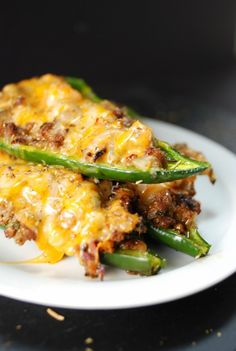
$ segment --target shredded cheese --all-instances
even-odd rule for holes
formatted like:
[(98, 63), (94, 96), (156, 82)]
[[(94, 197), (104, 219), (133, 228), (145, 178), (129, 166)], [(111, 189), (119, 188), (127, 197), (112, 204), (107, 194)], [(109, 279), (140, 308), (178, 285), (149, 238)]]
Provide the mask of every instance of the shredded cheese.
[(0, 205), (4, 203), (11, 207), (14, 214), (14, 219), (33, 231), (37, 234), (36, 242), (39, 248), (43, 251), (42, 255), (32, 260), (32, 263), (55, 263), (61, 260), (64, 255), (71, 256), (76, 254), (80, 245), (94, 241), (102, 242), (105, 247), (114, 232), (129, 233), (135, 228), (139, 221), (138, 215), (129, 213), (122, 205), (121, 200), (117, 199), (108, 202), (104, 208), (99, 191), (96, 184), (91, 181), (83, 180), (82, 176), (67, 169), (22, 163), (13, 165), (14, 160), (2, 154), (3, 158), (5, 164), (1, 165), (1, 153), (0, 156)]
[[(126, 166), (136, 166), (141, 165), (144, 169), (148, 169), (156, 165), (157, 159), (153, 156), (147, 155), (147, 150), (153, 146), (153, 137), (151, 129), (139, 121), (132, 120), (127, 124), (121, 119), (116, 116), (114, 111), (116, 107), (110, 103), (104, 102), (96, 103), (82, 97), (80, 93), (70, 87), (63, 78), (48, 74), (41, 77), (22, 81), (16, 84), (10, 84), (5, 86), (0, 97), (0, 107), (2, 111), (10, 111), (10, 118), (7, 114), (7, 122), (12, 122), (16, 125), (24, 128), (30, 123), (35, 123), (32, 131), (33, 135), (45, 123), (53, 123), (55, 128), (65, 132), (63, 145), (57, 146), (55, 151), (60, 153), (87, 161), (93, 161), (96, 154), (99, 150), (104, 150), (103, 154), (95, 161), (98, 163), (118, 164)], [(52, 149), (56, 147), (52, 145), (48, 145)]]

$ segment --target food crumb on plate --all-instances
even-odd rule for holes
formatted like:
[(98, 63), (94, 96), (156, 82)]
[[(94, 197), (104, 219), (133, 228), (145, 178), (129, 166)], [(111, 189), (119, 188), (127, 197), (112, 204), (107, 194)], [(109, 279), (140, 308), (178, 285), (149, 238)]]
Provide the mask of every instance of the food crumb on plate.
[(2, 345), (3, 347), (3, 351), (4, 350), (10, 349), (12, 345), (12, 341), (10, 340), (5, 341)]
[(93, 343), (93, 338), (91, 337), (87, 337), (84, 341), (84, 343), (88, 345)]
[(50, 308), (46, 308), (48, 309), (46, 310), (49, 315), (53, 318), (59, 321), (64, 321), (65, 317), (62, 315), (58, 313)]
[(219, 331), (216, 333), (217, 337), (221, 337), (222, 336), (222, 332), (220, 331)]
[(22, 325), (21, 324), (17, 324), (15, 328), (17, 330), (21, 330), (22, 329)]
[(212, 330), (214, 329), (210, 328), (205, 330), (205, 334), (209, 335), (210, 334), (214, 331)]

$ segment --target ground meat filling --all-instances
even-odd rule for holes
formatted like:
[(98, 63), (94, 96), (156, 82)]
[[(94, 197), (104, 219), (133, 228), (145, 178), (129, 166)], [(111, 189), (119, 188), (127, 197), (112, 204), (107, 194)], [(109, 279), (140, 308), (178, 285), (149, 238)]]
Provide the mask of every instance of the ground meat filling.
[[(200, 152), (190, 148), (187, 144), (183, 143), (179, 143), (174, 145), (174, 148), (180, 152), (181, 153), (190, 158), (203, 162), (207, 162), (207, 160), (205, 156)], [(213, 184), (215, 183), (216, 179), (214, 172), (212, 168), (208, 168), (208, 169), (201, 173), (207, 175), (212, 183)]]
[(24, 128), (20, 127), (15, 124), (11, 122), (0, 122), (0, 137), (2, 137), (12, 144), (19, 143), (17, 144), (32, 145), (38, 147), (46, 147), (49, 145), (53, 147), (57, 148), (63, 145), (64, 140), (65, 136), (68, 131), (67, 129), (57, 127), (56, 123), (50, 123), (48, 122), (44, 123), (39, 127), (33, 123), (28, 123)]
[(161, 149), (156, 147), (154, 148), (155, 147), (150, 147), (147, 151), (147, 155), (152, 156), (153, 156), (160, 161), (159, 162), (159, 163), (162, 168), (165, 168), (167, 163), (166, 159), (166, 155), (165, 154)]
[(130, 118), (127, 113), (126, 109), (107, 101), (94, 102), (83, 97), (78, 91), (74, 89), (61, 77), (48, 74), (38, 78), (34, 78), (5, 86), (0, 94), (0, 137), (4, 138), (8, 143), (27, 145), (51, 151), (71, 157), (76, 157), (86, 162), (106, 163), (112, 165), (121, 165), (149, 170), (151, 168), (164, 168), (166, 163), (165, 155), (159, 148), (155, 148), (152, 131), (149, 127), (137, 120)]
[(94, 183), (90, 180), (85, 180), (79, 174), (60, 168), (22, 163), (12, 164), (8, 165), (1, 165), (0, 200), (0, 225), (5, 226), (5, 237), (14, 239), (18, 245), (23, 245), (26, 241), (34, 240), (49, 262), (59, 256), (59, 260), (65, 255), (77, 255), (84, 266), (86, 274), (92, 277), (103, 276), (103, 267), (100, 261), (100, 252), (112, 252), (118, 247), (120, 243), (129, 238), (130, 233), (137, 232), (137, 235), (145, 230), (142, 224), (142, 218), (133, 209), (134, 192), (130, 189), (120, 188), (119, 184), (113, 184), (106, 181)]
[[(143, 184), (125, 184), (113, 183), (109, 181), (100, 181), (98, 185), (101, 193), (105, 200), (106, 200), (116, 197), (122, 200), (123, 205), (132, 213), (138, 212), (143, 218), (151, 222), (154, 226), (169, 229), (175, 229), (183, 234), (187, 232), (189, 228), (195, 225), (196, 216), (200, 213), (201, 209), (199, 202), (193, 198), (196, 192), (195, 191), (194, 184), (196, 177), (188, 177), (190, 178), (162, 184), (155, 184), (151, 185)], [(140, 232), (145, 232), (146, 230), (143, 223), (140, 226)]]
[(37, 236), (37, 233), (31, 229), (26, 226), (18, 220), (16, 218), (14, 212), (13, 204), (2, 201), (0, 203), (0, 225), (6, 227), (4, 231), (6, 237), (9, 238), (14, 238), (15, 242), (19, 245), (23, 245), (26, 241), (35, 240), (36, 240)]
[(187, 232), (192, 227), (195, 225), (196, 216), (201, 212), (200, 203), (193, 198), (195, 191), (194, 187), (195, 177), (191, 177), (186, 179), (163, 184), (149, 185), (137, 184), (139, 185), (130, 185), (135, 190), (138, 197), (137, 208), (138, 206), (138, 212), (155, 226), (166, 229), (174, 229), (183, 234)]
[[(201, 211), (200, 203), (193, 198), (196, 193), (194, 185), (196, 177), (194, 176), (168, 183), (151, 185), (138, 184), (129, 186), (136, 192), (138, 197), (137, 206), (139, 213), (156, 227), (160, 227), (166, 229), (174, 229), (184, 235), (191, 227), (195, 226), (196, 217)], [(173, 146), (182, 154), (200, 161), (206, 161), (205, 156), (196, 151), (191, 149), (185, 144), (177, 144)], [(210, 178), (213, 183), (215, 180), (212, 169), (205, 172)]]
[(168, 229), (169, 228), (173, 228), (183, 233), (195, 222), (196, 215), (200, 213), (200, 204), (190, 196), (175, 194), (172, 191), (168, 190), (159, 193), (154, 201), (150, 203), (148, 207), (144, 211), (144, 216), (154, 224), (154, 226)]
[[(112, 253), (117, 248), (133, 250), (140, 248), (142, 248), (142, 251), (146, 251), (146, 244), (138, 239), (134, 240), (130, 240), (128, 234), (121, 231), (114, 230), (109, 240), (104, 242), (93, 240), (89, 243), (85, 243), (78, 248), (78, 253), (81, 261), (85, 268), (85, 275), (92, 277), (99, 277), (103, 280), (104, 273), (104, 269), (103, 265), (99, 263), (99, 255), (104, 252)], [(98, 182), (98, 186), (100, 195), (106, 207), (109, 203), (115, 199), (119, 199), (123, 207), (131, 213), (135, 213), (134, 207), (137, 207), (133, 204), (136, 202), (137, 198), (134, 192), (130, 189), (121, 187), (117, 184), (112, 184), (112, 182), (106, 180)], [(139, 222), (134, 229), (138, 236), (145, 232), (146, 228), (142, 221), (142, 216)]]
[(128, 239), (123, 241), (119, 246), (120, 249), (129, 250), (136, 250), (140, 252), (147, 252), (148, 248), (146, 243), (145, 242), (141, 240), (136, 238), (131, 238), (133, 239)]
[(6, 237), (9, 238), (14, 238), (15, 242), (19, 245), (23, 245), (26, 241), (35, 240), (36, 240), (37, 236), (37, 235), (34, 231), (18, 221), (17, 221), (8, 225), (4, 232)]

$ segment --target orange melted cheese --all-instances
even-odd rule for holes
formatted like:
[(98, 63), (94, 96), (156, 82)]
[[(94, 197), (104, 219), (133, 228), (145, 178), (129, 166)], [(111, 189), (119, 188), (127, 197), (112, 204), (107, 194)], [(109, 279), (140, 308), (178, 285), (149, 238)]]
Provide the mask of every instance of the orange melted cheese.
[[(121, 119), (117, 118), (113, 111), (115, 107), (110, 103), (104, 102), (96, 103), (82, 97), (80, 93), (69, 86), (64, 79), (53, 75), (48, 74), (41, 77), (22, 81), (16, 84), (12, 84), (5, 86), (0, 97), (0, 109), (5, 110), (9, 109), (11, 121), (21, 127), (25, 127), (28, 123), (35, 122), (35, 127), (39, 127), (44, 123), (49, 122), (55, 124), (55, 128), (67, 130), (63, 145), (54, 150), (63, 154), (88, 161), (93, 161), (88, 155), (95, 155), (98, 150), (105, 150), (104, 154), (99, 158), (96, 162), (127, 166), (134, 166), (146, 169), (157, 166), (157, 161), (155, 157), (146, 155), (147, 149), (153, 146), (153, 137), (151, 129), (139, 121), (132, 121), (130, 126), (126, 126)], [(23, 98), (21, 103), (15, 103), (19, 97)]]
[(130, 214), (122, 205), (120, 200), (116, 199), (108, 202), (106, 206), (101, 203), (101, 199), (96, 185), (92, 182), (83, 180), (81, 176), (66, 169), (53, 167), (48, 167), (23, 163), (17, 165), (16, 161), (1, 153), (0, 178), (0, 202), (3, 201), (13, 205), (15, 217), (18, 221), (37, 233), (37, 238), (36, 242), (38, 246), (45, 254), (38, 259), (31, 262), (46, 262), (54, 263), (58, 261), (65, 255), (71, 256), (76, 254), (80, 245), (84, 243), (88, 243), (94, 240), (105, 243), (111, 239), (112, 234), (116, 232), (129, 233), (134, 229), (139, 221), (138, 214)]

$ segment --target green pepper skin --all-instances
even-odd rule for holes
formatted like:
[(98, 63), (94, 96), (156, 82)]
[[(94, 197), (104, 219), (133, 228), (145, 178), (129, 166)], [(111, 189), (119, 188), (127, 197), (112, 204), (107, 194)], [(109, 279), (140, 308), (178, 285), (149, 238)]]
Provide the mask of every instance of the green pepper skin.
[[(84, 97), (89, 99), (93, 101), (94, 102), (100, 102), (104, 100), (99, 97), (98, 97), (91, 87), (86, 83), (86, 81), (80, 78), (71, 77), (69, 76), (65, 76), (64, 78), (71, 87), (80, 92)], [(142, 118), (145, 116), (142, 116), (136, 112), (136, 111), (129, 107), (125, 106), (123, 106), (122, 109), (124, 109), (124, 110), (129, 117), (134, 118)]]
[[(173, 161), (178, 161), (187, 165), (194, 165), (197, 167), (202, 167), (211, 168), (211, 166), (208, 162), (204, 162), (191, 159), (181, 154), (176, 150), (172, 148), (169, 144), (161, 140), (155, 139), (155, 145), (160, 148), (164, 151), (169, 159)], [(90, 86), (82, 79), (80, 78), (68, 77), (64, 77), (67, 82), (75, 89), (81, 92), (83, 96), (95, 102), (100, 102), (103, 100), (97, 96)], [(130, 107), (124, 106), (124, 108), (129, 117), (134, 118), (144, 118)], [(177, 165), (172, 165), (174, 169)]]
[(59, 154), (20, 144), (12, 144), (8, 143), (2, 138), (0, 138), (0, 149), (8, 153), (9, 154), (27, 161), (35, 163), (41, 163), (49, 165), (56, 165), (65, 167), (90, 177), (94, 177), (98, 179), (105, 179), (126, 182), (134, 182), (141, 181), (144, 183), (159, 183), (171, 181), (188, 177), (203, 171), (208, 168), (208, 164), (204, 163), (198, 164), (195, 160), (193, 166), (190, 162), (186, 163), (176, 162), (179, 164), (174, 168), (173, 161), (168, 165), (169, 169), (150, 169), (150, 171), (144, 171), (133, 168), (116, 167), (108, 164), (92, 163), (87, 163), (78, 159)]
[[(161, 148), (165, 153), (168, 160), (167, 163), (166, 168), (154, 168), (145, 171), (132, 167), (127, 168), (120, 165), (113, 166), (113, 165), (97, 163), (87, 163), (74, 157), (59, 154), (33, 147), (20, 144), (11, 144), (2, 138), (0, 138), (0, 149), (14, 156), (30, 162), (62, 166), (90, 177), (94, 177), (100, 179), (105, 179), (124, 182), (134, 182), (141, 181), (146, 184), (167, 182), (185, 178), (202, 172), (212, 166), (209, 163), (196, 161), (185, 157), (175, 150), (168, 144), (162, 141), (156, 140), (156, 146)], [(101, 100), (86, 83), (84, 80), (70, 77), (65, 77), (66, 81), (74, 88), (78, 90), (86, 97), (96, 102), (102, 101)]]
[(68, 77), (64, 77), (64, 78), (69, 84), (70, 86), (76, 90), (80, 91), (83, 96), (95, 102), (99, 102), (103, 100), (97, 96), (92, 89), (84, 80), (80, 78)]
[[(163, 152), (164, 151), (169, 159), (173, 161), (173, 160), (178, 161), (187, 165), (194, 165), (197, 167), (206, 167), (205, 169), (209, 168), (212, 166), (207, 162), (203, 162), (191, 159), (181, 154), (176, 150), (172, 148), (169, 144), (163, 141), (156, 139), (155, 140), (155, 146), (161, 148)], [(103, 100), (102, 99), (98, 97), (92, 89), (83, 79), (71, 77), (64, 77), (67, 82), (75, 89), (81, 92), (83, 96), (95, 102), (100, 102)], [(144, 118), (135, 111), (129, 107), (125, 106), (125, 110), (129, 117), (134, 118)], [(172, 164), (173, 168), (177, 166)]]
[(164, 261), (160, 257), (151, 254), (147, 252), (141, 252), (134, 250), (118, 250), (113, 253), (103, 253), (99, 256), (102, 263), (127, 271), (137, 273), (148, 276), (152, 275), (157, 274), (159, 270), (164, 266)]
[(189, 237), (182, 235), (177, 232), (173, 230), (167, 229), (157, 228), (149, 224), (148, 227), (148, 232), (149, 236), (158, 241), (176, 250), (194, 257), (197, 258), (206, 255), (209, 251), (211, 245), (204, 240), (196, 228), (192, 228), (189, 232)]
[[(155, 145), (165, 152), (166, 156), (169, 161), (179, 161), (178, 163), (174, 163), (168, 162), (168, 168), (173, 170), (177, 168), (177, 170), (180, 168), (184, 169), (186, 166), (186, 169), (193, 167), (197, 169), (198, 168), (203, 170), (196, 171), (195, 174), (212, 167), (211, 166), (210, 163), (206, 162), (199, 161), (191, 159), (181, 154), (176, 150), (171, 147), (168, 143), (157, 139), (155, 139)], [(80, 78), (70, 77), (64, 77), (65, 80), (75, 89), (81, 92), (83, 96), (95, 102), (100, 102), (103, 100), (97, 96), (93, 90), (84, 80)], [(124, 105), (124, 109), (129, 117), (134, 118), (144, 118), (131, 108)], [(176, 180), (182, 178), (177, 178), (169, 179), (167, 176), (167, 181)]]

